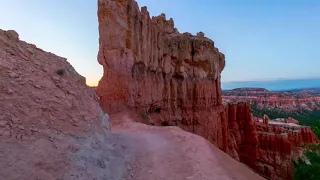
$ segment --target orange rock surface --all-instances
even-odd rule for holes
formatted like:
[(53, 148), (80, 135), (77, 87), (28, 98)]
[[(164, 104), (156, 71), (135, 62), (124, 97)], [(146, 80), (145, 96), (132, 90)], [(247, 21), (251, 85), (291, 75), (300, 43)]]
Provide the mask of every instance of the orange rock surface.
[[(300, 129), (297, 135), (285, 128), (275, 128), (269, 127), (267, 119), (261, 126), (253, 120), (248, 103), (222, 103), (222, 95), (220, 79), (220, 75), (225, 65), (225, 57), (214, 45), (213, 41), (207, 38), (201, 32), (196, 35), (185, 33), (181, 34), (175, 27), (172, 19), (167, 20), (165, 14), (150, 18), (146, 7), (139, 8), (135, 0), (100, 0), (98, 6), (100, 45), (98, 60), (104, 69), (104, 74), (97, 88), (97, 93), (100, 104), (104, 111), (113, 113), (119, 110), (123, 104), (133, 107), (150, 115), (153, 122), (157, 125), (174, 125), (205, 138), (235, 159), (244, 163), (267, 178), (288, 178), (292, 177), (291, 158), (292, 152), (291, 147), (295, 147), (301, 144), (301, 140), (305, 143), (314, 143), (314, 137), (308, 134), (308, 130)], [(281, 133), (288, 133), (287, 137)]]
[(214, 42), (206, 37), (201, 33), (195, 36), (188, 33), (180, 34), (174, 26), (173, 19), (167, 20), (164, 14), (157, 17), (150, 18), (146, 7), (139, 8), (137, 4), (134, 0), (117, 1), (113, 0), (100, 0), (98, 8), (100, 42), (100, 46), (98, 60), (104, 69), (104, 74), (98, 85), (97, 93), (101, 100), (100, 103), (104, 110), (110, 112), (116, 110), (118, 104), (125, 104), (142, 109), (151, 113), (160, 108), (162, 113), (167, 115), (163, 120), (173, 120), (179, 124), (188, 125), (196, 122), (200, 114), (194, 113), (217, 107), (221, 104), (220, 74), (225, 65), (224, 55), (217, 50), (214, 46)]
[(309, 127), (283, 122), (279, 122), (270, 120), (268, 121), (262, 121), (255, 123), (259, 139), (259, 147), (257, 159), (258, 159), (257, 170), (260, 173), (272, 179), (276, 178), (281, 179), (292, 179), (294, 170), (292, 164), (292, 158), (299, 155), (302, 145), (319, 143), (318, 139)]

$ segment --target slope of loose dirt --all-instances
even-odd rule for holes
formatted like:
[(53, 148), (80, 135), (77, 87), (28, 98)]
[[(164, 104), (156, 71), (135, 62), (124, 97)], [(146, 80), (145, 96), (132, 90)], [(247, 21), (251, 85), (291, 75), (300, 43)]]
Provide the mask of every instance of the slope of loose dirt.
[(183, 180), (187, 179), (192, 180), (230, 180), (258, 180), (263, 178), (256, 174), (243, 164), (230, 157), (201, 137), (184, 131), (177, 127), (161, 127), (149, 126), (131, 121), (132, 117), (129, 113), (123, 113), (111, 116), (112, 132), (115, 134), (121, 135), (133, 144), (134, 150), (134, 162), (131, 163), (132, 169), (126, 179), (129, 180)]
[(31, 44), (19, 40), (19, 35), (14, 31), (4, 31), (0, 29), (0, 180), (109, 180), (113, 179), (117, 180), (123, 178), (126, 173), (127, 165), (132, 155), (130, 143), (120, 135), (110, 135), (110, 129), (107, 115), (103, 113), (95, 99), (94, 93), (85, 85), (85, 79), (77, 73), (65, 59), (44, 51)]

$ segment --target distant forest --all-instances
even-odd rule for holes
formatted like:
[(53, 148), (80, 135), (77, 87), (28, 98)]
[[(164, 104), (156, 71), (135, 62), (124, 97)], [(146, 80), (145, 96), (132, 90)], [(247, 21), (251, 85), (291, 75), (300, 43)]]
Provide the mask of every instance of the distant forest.
[(256, 104), (252, 104), (251, 107), (252, 114), (256, 117), (263, 118), (263, 115), (266, 114), (271, 119), (282, 118), (286, 118), (291, 117), (299, 121), (301, 123), (299, 124), (311, 126), (315, 124), (316, 122), (320, 120), (320, 110), (311, 111), (303, 110), (302, 110), (298, 112), (288, 113), (279, 109), (276, 108), (272, 109), (265, 109), (259, 108)]

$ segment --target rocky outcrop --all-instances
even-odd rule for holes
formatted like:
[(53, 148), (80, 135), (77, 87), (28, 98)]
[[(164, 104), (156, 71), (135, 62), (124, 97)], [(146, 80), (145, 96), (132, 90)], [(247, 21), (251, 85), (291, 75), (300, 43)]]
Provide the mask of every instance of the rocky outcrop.
[(107, 115), (103, 113), (97, 102), (93, 93), (85, 84), (85, 79), (77, 73), (65, 59), (44, 51), (31, 44), (19, 40), (19, 35), (14, 30), (6, 31), (0, 30), (0, 155), (0, 179), (79, 179), (79, 177), (86, 179), (96, 179), (116, 177), (120, 179), (121, 175), (116, 176), (110, 164), (118, 162), (118, 166), (124, 166), (123, 158), (117, 158), (127, 156), (128, 152), (120, 154), (126, 146), (121, 147), (121, 139), (117, 139), (119, 143), (113, 147), (109, 146), (114, 143), (108, 133), (110, 129)]
[[(214, 47), (214, 42), (206, 37), (200, 32), (195, 36), (188, 33), (181, 34), (174, 27), (174, 23), (172, 19), (167, 20), (164, 14), (150, 18), (146, 7), (139, 8), (135, 0), (99, 0), (98, 8), (100, 45), (98, 60), (104, 69), (104, 74), (97, 88), (97, 93), (100, 104), (104, 111), (114, 113), (123, 105), (127, 105), (143, 111), (151, 117), (150, 121), (157, 125), (173, 125), (178, 126), (185, 130), (202, 136), (235, 159), (246, 164), (266, 177), (273, 177), (274, 171), (287, 173), (287, 169), (271, 169), (267, 171), (270, 164), (274, 163), (275, 159), (268, 161), (263, 159), (261, 154), (272, 153), (288, 153), (288, 158), (292, 151), (285, 147), (292, 145), (288, 139), (262, 135), (257, 129), (256, 124), (252, 117), (248, 103), (227, 103), (223, 105), (220, 79), (220, 75), (225, 65), (224, 55)], [(271, 166), (280, 168), (286, 166)], [(266, 90), (261, 90), (264, 94)]]
[(300, 156), (303, 146), (307, 144), (314, 144), (318, 143), (318, 139), (309, 127), (297, 125), (297, 124), (269, 120), (267, 121), (264, 119), (263, 121), (261, 120), (255, 123), (259, 140), (259, 145), (257, 159), (257, 171), (271, 179), (292, 179), (294, 170), (292, 164), (292, 159), (296, 156)]
[(99, 22), (100, 46), (98, 60), (104, 69), (104, 74), (98, 86), (97, 93), (100, 98), (100, 104), (105, 111), (111, 112), (115, 110), (119, 104), (125, 104), (142, 109), (151, 113), (158, 109), (168, 116), (162, 121), (169, 120), (188, 125), (194, 123), (199, 119), (197, 112), (204, 111), (221, 105), (220, 74), (225, 65), (224, 55), (217, 50), (214, 46), (214, 42), (206, 37), (200, 32), (196, 37), (188, 33), (180, 34), (174, 26), (173, 19), (167, 20), (164, 14), (157, 17), (150, 18), (146, 7), (139, 8), (135, 0), (99, 0), (98, 12)]
[(236, 159), (245, 163), (252, 167), (255, 167), (258, 140), (254, 128), (249, 107), (244, 103), (223, 105), (221, 97), (220, 74), (225, 65), (224, 55), (215, 48), (213, 41), (205, 37), (203, 33), (199, 33), (195, 36), (188, 33), (181, 34), (175, 29), (172, 19), (167, 20), (164, 14), (157, 17), (150, 18), (146, 7), (139, 9), (137, 3), (133, 0), (100, 0), (98, 13), (99, 19), (100, 47), (98, 59), (104, 70), (104, 74), (98, 86), (97, 91), (102, 108), (108, 112), (114, 112), (122, 103), (145, 111), (152, 116), (156, 124), (176, 125), (185, 130), (202, 136)]
[(303, 110), (311, 111), (316, 110), (320, 110), (320, 90), (314, 89), (306, 89), (298, 91), (291, 91), (275, 92), (269, 91), (265, 89), (259, 88), (240, 88), (228, 91), (223, 91), (223, 97), (224, 101), (246, 101), (251, 104), (256, 106), (261, 109), (272, 109), (276, 108), (285, 112), (295, 112)]
[(225, 105), (226, 109), (225, 110), (226, 114), (224, 116), (227, 120), (226, 122), (227, 126), (225, 131), (227, 135), (227, 147), (223, 150), (227, 153), (232, 157), (246, 164), (251, 168), (256, 169), (257, 158), (258, 148), (258, 136), (251, 114), (249, 106), (245, 103), (230, 103)]
[(188, 33), (181, 34), (175, 29), (173, 19), (167, 20), (165, 14), (150, 18), (146, 7), (139, 9), (137, 3), (133, 0), (100, 0), (98, 13), (99, 19), (100, 47), (98, 60), (104, 69), (104, 74), (98, 86), (97, 91), (103, 111), (114, 112), (120, 104), (125, 104), (143, 110), (150, 114), (157, 114), (157, 123), (162, 124), (176, 125), (186, 130), (200, 135), (215, 143), (219, 148), (223, 149), (227, 138), (224, 111), (221, 98), (220, 74), (225, 65), (224, 55), (215, 48), (213, 41), (205, 37), (202, 32), (195, 36)]

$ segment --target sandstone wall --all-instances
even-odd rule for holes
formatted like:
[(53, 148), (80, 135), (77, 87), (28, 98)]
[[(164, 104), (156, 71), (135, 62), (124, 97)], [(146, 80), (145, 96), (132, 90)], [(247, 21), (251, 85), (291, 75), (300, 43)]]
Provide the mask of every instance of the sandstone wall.
[(230, 103), (225, 105), (225, 110), (226, 114), (225, 116), (227, 120), (227, 129), (228, 143), (227, 141), (228, 148), (224, 151), (234, 158), (246, 164), (252, 168), (256, 170), (256, 166), (258, 147), (258, 139), (257, 132), (253, 123), (249, 106), (245, 103)]
[(302, 146), (308, 144), (315, 144), (319, 142), (318, 139), (309, 127), (303, 126), (290, 126), (285, 123), (281, 124), (273, 124), (255, 123), (256, 128), (258, 133), (259, 142), (258, 155), (257, 157), (258, 161), (256, 170), (261, 174), (263, 174), (267, 177), (273, 179), (292, 179), (293, 177), (294, 169), (292, 163), (292, 159), (296, 156), (300, 156), (302, 151), (303, 151)]
[(176, 30), (172, 19), (166, 20), (165, 15), (150, 18), (146, 7), (139, 9), (137, 3), (132, 0), (119, 1), (113, 0), (101, 0), (98, 7), (100, 42), (98, 60), (104, 69), (104, 74), (98, 86), (97, 91), (102, 108), (107, 112), (114, 112), (122, 103), (143, 110), (156, 117), (158, 123), (165, 123), (171, 125), (176, 125), (188, 131), (202, 136), (233, 157), (254, 167), (255, 163), (258, 142), (251, 119), (251, 114), (248, 106), (244, 103), (223, 105), (221, 97), (220, 75), (225, 65), (224, 55), (215, 48), (213, 41), (205, 37), (203, 33), (198, 33), (196, 37), (188, 33), (181, 34)]
[(181, 34), (174, 28), (173, 19), (167, 20), (164, 14), (158, 17), (154, 17), (150, 18), (146, 7), (139, 9), (137, 3), (133, 0), (100, 0), (98, 8), (100, 43), (100, 48), (98, 58), (99, 63), (104, 66), (104, 74), (98, 86), (97, 92), (100, 97), (102, 108), (106, 111), (110, 112), (115, 110), (119, 104), (125, 104), (143, 109), (150, 112), (158, 108), (170, 115), (169, 119), (175, 119), (180, 122), (189, 123), (193, 122), (195, 109), (200, 110), (210, 109), (221, 104), (220, 74), (223, 69), (225, 64), (224, 55), (215, 48), (213, 41), (204, 37), (201, 32), (196, 36), (187, 33)]
[[(187, 131), (200, 135), (234, 158), (246, 164), (259, 173), (270, 178), (279, 175), (273, 171), (286, 172), (293, 172), (283, 168), (290, 168), (287, 163), (283, 166), (272, 166), (279, 159), (264, 160), (263, 155), (269, 153), (268, 157), (282, 154), (286, 154), (285, 158), (291, 155), (287, 147), (291, 145), (288, 138), (277, 138), (258, 132), (256, 125), (252, 119), (248, 103), (230, 103), (223, 105), (220, 79), (220, 75), (225, 65), (225, 56), (216, 49), (213, 41), (205, 37), (201, 32), (194, 36), (188, 33), (181, 34), (175, 29), (173, 19), (167, 20), (164, 14), (150, 18), (146, 7), (139, 8), (135, 0), (99, 0), (98, 8), (100, 45), (98, 60), (104, 69), (104, 74), (97, 88), (97, 94), (100, 100), (100, 104), (105, 112), (115, 112), (124, 104), (147, 112), (158, 125), (165, 124), (178, 126)], [(268, 169), (269, 165), (273, 167)]]
[(215, 48), (213, 41), (205, 37), (203, 33), (198, 33), (196, 37), (188, 33), (180, 34), (174, 27), (173, 19), (167, 20), (164, 14), (150, 18), (146, 7), (139, 8), (135, 0), (100, 0), (98, 13), (99, 21), (100, 45), (98, 60), (104, 69), (104, 74), (97, 89), (97, 93), (100, 99), (100, 104), (105, 112), (115, 112), (120, 104), (124, 104), (141, 109), (151, 114), (156, 112), (160, 114), (157, 119), (159, 123), (167, 123), (171, 125), (177, 125), (188, 131), (197, 133), (216, 143), (220, 149), (226, 143), (221, 140), (222, 134), (226, 139), (226, 126), (222, 118), (224, 109), (221, 98), (220, 75), (225, 65), (224, 55)]

